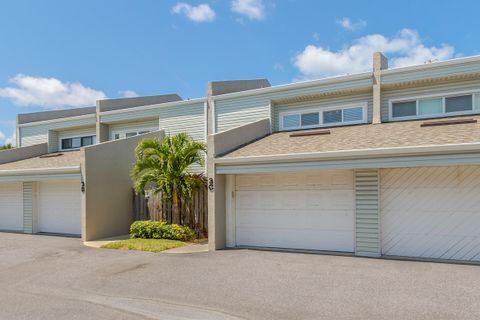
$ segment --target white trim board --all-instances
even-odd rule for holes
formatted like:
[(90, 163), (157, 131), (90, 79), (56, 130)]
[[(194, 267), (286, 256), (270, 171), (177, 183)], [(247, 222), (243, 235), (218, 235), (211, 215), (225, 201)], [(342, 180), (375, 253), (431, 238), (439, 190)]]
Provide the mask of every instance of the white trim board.
[[(480, 95), (480, 89), (475, 90), (462, 90), (451, 92), (440, 92), (433, 94), (428, 94), (398, 97), (389, 99), (388, 102), (388, 120), (392, 122), (399, 121), (404, 121), (421, 119), (434, 118), (438, 118), (454, 116), (459, 116), (476, 114), (480, 113), (480, 106), (476, 106), (477, 95)], [(447, 113), (445, 111), (445, 98), (472, 94), (472, 110), (470, 111), (453, 112)], [(433, 98), (442, 99), (442, 113), (421, 115), (418, 115), (419, 105), (418, 101), (424, 99), (435, 99)], [(416, 111), (417, 115), (413, 116), (399, 117), (393, 117), (393, 103), (409, 102), (416, 100)]]
[(440, 155), (385, 158), (358, 159), (354, 160), (340, 160), (301, 162), (280, 163), (266, 164), (234, 165), (216, 165), (216, 174), (239, 174), (262, 173), (289, 172), (300, 172), (305, 171), (328, 170), (359, 169), (377, 169), (388, 168), (411, 167), (446, 166), (459, 165), (480, 165), (480, 154), (462, 154)]
[[(22, 124), (17, 124), (18, 129), (19, 128), (25, 127), (36, 126), (46, 124), (62, 122), (65, 122), (77, 120), (92, 118), (96, 120), (96, 115), (94, 112), (93, 114), (89, 114), (85, 115), (70, 117), (60, 118), (48, 120), (33, 122), (26, 123)], [(67, 129), (70, 127), (66, 127), (64, 128), (59, 128), (54, 130)]]
[[(279, 131), (293, 130), (300, 129), (307, 129), (329, 127), (333, 127), (346, 126), (350, 125), (367, 123), (368, 119), (368, 101), (361, 101), (363, 102), (334, 105), (332, 102), (332, 106), (313, 106), (301, 108), (296, 108), (295, 110), (283, 111), (279, 112), (278, 118), (279, 124)], [(323, 112), (326, 111), (338, 110), (341, 109), (343, 114), (343, 109), (354, 108), (359, 108), (360, 106), (362, 109), (362, 121), (354, 121), (334, 123), (323, 123)], [(283, 123), (283, 116), (293, 115), (307, 113), (314, 113), (319, 112), (319, 125), (304, 126), (284, 128)]]
[(100, 112), (99, 114), (100, 118), (101, 116), (126, 113), (142, 111), (175, 106), (188, 105), (193, 104), (202, 103), (207, 99), (205, 98), (197, 98), (195, 99), (176, 101), (150, 105), (134, 107), (122, 109), (107, 111)]

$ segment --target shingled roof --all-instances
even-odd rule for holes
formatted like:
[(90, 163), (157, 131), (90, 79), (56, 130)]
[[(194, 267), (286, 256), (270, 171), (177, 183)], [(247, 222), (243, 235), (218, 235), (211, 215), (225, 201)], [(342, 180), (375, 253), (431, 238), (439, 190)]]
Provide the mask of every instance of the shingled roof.
[(74, 167), (79, 167), (81, 163), (81, 156), (80, 151), (70, 151), (66, 152), (63, 152), (47, 154), (23, 160), (21, 160), (0, 165), (0, 176), (4, 171), (15, 170), (45, 169), (65, 168)]
[(228, 158), (251, 157), (326, 152), (407, 147), (476, 143), (480, 143), (480, 115), (475, 115), (443, 119), (407, 121), (376, 124), (370, 124), (338, 127), (304, 131), (277, 132), (235, 150), (221, 157)]

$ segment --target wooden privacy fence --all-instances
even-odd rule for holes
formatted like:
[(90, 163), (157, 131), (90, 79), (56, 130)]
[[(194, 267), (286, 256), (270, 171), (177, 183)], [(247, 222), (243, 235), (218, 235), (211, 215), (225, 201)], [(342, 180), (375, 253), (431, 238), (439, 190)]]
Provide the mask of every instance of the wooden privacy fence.
[[(206, 186), (193, 193), (192, 200), (188, 203), (180, 202), (180, 224), (188, 226), (195, 230), (198, 236), (203, 236), (207, 237), (208, 229), (208, 199), (207, 201), (208, 194)], [(162, 194), (160, 193), (155, 194), (151, 192), (146, 192), (146, 194), (139, 194), (134, 192), (135, 220), (153, 220), (155, 221), (164, 220), (172, 224), (173, 219), (172, 208), (172, 201), (162, 201)]]

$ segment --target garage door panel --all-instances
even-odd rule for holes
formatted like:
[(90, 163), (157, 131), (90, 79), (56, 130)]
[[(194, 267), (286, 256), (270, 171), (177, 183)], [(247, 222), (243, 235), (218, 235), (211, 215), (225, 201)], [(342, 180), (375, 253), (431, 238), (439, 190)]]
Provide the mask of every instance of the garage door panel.
[(286, 210), (238, 210), (237, 228), (265, 228), (298, 229), (302, 228), (307, 229), (309, 225), (316, 230), (322, 231), (327, 230), (353, 230), (354, 226), (353, 218), (354, 214), (353, 211), (324, 211), (320, 212), (310, 211), (296, 211), (293, 213)]
[(236, 179), (236, 244), (242, 246), (256, 246), (303, 249), (345, 251), (352, 252), (354, 248), (354, 206), (353, 171), (323, 171), (304, 173), (253, 175), (239, 175)]
[(351, 231), (340, 232), (336, 231), (323, 231), (319, 237), (318, 230), (309, 230), (301, 229), (297, 230), (289, 228), (290, 229), (244, 229), (240, 228), (236, 230), (238, 231), (237, 242), (242, 246), (253, 246), (262, 247), (283, 248), (338, 251), (347, 251), (351, 250), (352, 243), (348, 240), (351, 236)]
[(79, 188), (79, 182), (75, 181), (50, 181), (39, 183), (38, 210), (38, 229), (41, 232), (72, 234), (81, 234), (81, 196)]
[(299, 191), (295, 190), (289, 191), (282, 190), (280, 191), (241, 191), (237, 192), (237, 196), (238, 202), (237, 206), (242, 209), (255, 208), (265, 208), (282, 209), (286, 207), (294, 209), (305, 209), (309, 208), (317, 210), (337, 209), (342, 210), (354, 210), (354, 194), (353, 190), (329, 190)]
[(23, 183), (0, 183), (0, 230), (17, 231), (23, 230)]
[(458, 167), (420, 168), (412, 169), (390, 169), (381, 171), (381, 210), (382, 232), (382, 254), (428, 258), (470, 260), (480, 260), (480, 246), (476, 247), (472, 244), (480, 242), (480, 166), (460, 166)]

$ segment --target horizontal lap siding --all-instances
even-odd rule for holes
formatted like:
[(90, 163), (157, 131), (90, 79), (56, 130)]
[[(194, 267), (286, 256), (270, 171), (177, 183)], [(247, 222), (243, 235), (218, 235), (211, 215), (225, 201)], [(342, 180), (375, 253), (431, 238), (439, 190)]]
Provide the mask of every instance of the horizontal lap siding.
[(356, 220), (356, 255), (365, 256), (380, 256), (381, 252), (380, 237), (379, 208), (379, 171), (375, 169), (371, 170), (356, 170), (355, 175)]
[[(198, 103), (180, 107), (170, 107), (161, 109), (159, 113), (160, 119), (160, 129), (165, 130), (165, 133), (169, 135), (173, 135), (184, 132), (188, 134), (194, 141), (206, 142), (205, 131), (205, 126), (204, 103)], [(205, 168), (197, 165), (191, 167), (191, 172), (196, 173), (205, 173)]]
[(138, 108), (132, 108), (132, 110), (128, 110), (127, 108), (125, 112), (107, 114), (100, 115), (101, 123), (107, 123), (123, 121), (132, 121), (135, 119), (139, 119), (154, 118), (158, 117), (160, 113), (162, 113), (164, 109), (180, 109), (201, 106), (203, 109), (204, 101), (189, 101), (187, 100), (183, 102), (172, 106), (166, 106), (161, 104), (149, 106), (149, 109), (145, 110), (134, 110)]
[(95, 117), (89, 117), (87, 118), (61, 121), (53, 123), (47, 123), (29, 126), (21, 127), (20, 126), (19, 131), (20, 138), (19, 140), (22, 147), (39, 144), (43, 143), (48, 142), (48, 130), (57, 130), (76, 127), (89, 126), (94, 126), (96, 122)]
[(308, 108), (315, 107), (324, 108), (344, 105), (355, 104), (357, 103), (360, 104), (367, 102), (367, 118), (368, 122), (371, 122), (372, 116), (373, 97), (372, 94), (362, 94), (359, 95), (340, 97), (324, 99), (310, 102), (290, 104), (286, 105), (275, 105), (273, 108), (274, 126), (274, 130), (278, 132), (280, 125), (280, 119), (279, 114), (282, 112), (294, 111), (296, 109)]
[(480, 62), (471, 62), (455, 66), (446, 66), (433, 68), (429, 68), (416, 70), (411, 70), (403, 72), (386, 73), (382, 75), (382, 84), (389, 84), (408, 81), (423, 79), (445, 77), (443, 76), (459, 75), (469, 73), (480, 72)]
[(383, 90), (381, 97), (381, 105), (382, 121), (388, 121), (389, 109), (389, 100), (392, 99), (407, 97), (412, 97), (425, 95), (451, 93), (458, 91), (480, 90), (480, 80), (476, 80), (474, 81), (467, 81), (450, 83), (446, 84), (427, 86), (415, 88), (410, 88), (395, 90)]
[(26, 233), (33, 233), (34, 229), (33, 201), (34, 183), (32, 182), (24, 182), (23, 185), (23, 231)]
[(372, 85), (372, 81), (369, 77), (368, 79), (355, 80), (319, 86), (315, 86), (304, 88), (287, 90), (279, 92), (255, 95), (247, 97), (235, 97), (224, 99), (215, 100), (215, 132), (221, 132), (250, 123), (254, 122), (261, 119), (271, 117), (270, 106), (270, 101), (285, 98), (314, 95), (342, 90), (356, 89), (368, 87)]

